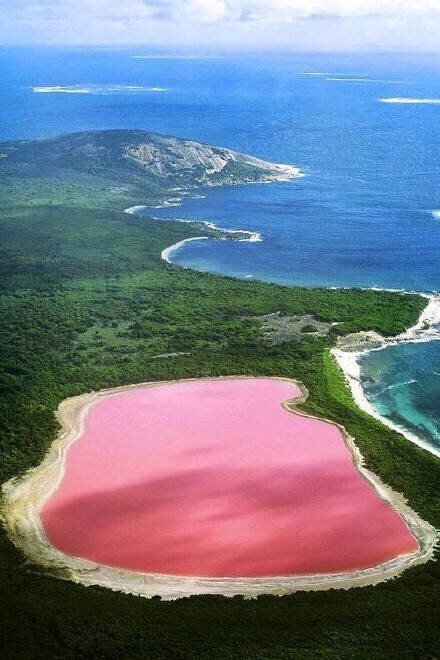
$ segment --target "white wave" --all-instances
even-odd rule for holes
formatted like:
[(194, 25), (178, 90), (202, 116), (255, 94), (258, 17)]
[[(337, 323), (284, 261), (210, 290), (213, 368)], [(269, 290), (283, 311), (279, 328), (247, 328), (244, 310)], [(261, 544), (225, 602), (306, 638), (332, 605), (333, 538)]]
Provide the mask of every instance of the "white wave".
[(342, 371), (352, 393), (353, 399), (360, 409), (381, 422), (388, 427), (404, 436), (406, 439), (421, 447), (440, 458), (440, 451), (405, 428), (393, 422), (387, 418), (379, 414), (370, 402), (366, 397), (361, 382), (360, 367), (358, 361), (363, 352), (349, 352), (338, 349), (331, 349), (331, 353)]
[(391, 97), (389, 98), (379, 98), (378, 101), (383, 103), (394, 104), (440, 104), (440, 98), (426, 98), (404, 97)]
[(142, 205), (138, 205), (136, 206), (130, 207), (125, 209), (124, 212), (130, 214), (136, 214), (137, 212), (147, 208), (149, 207)]
[[(440, 295), (418, 293), (429, 301), (422, 311), (415, 325), (394, 338), (384, 340), (381, 346), (358, 351), (348, 351), (338, 348), (334, 348), (330, 351), (342, 371), (352, 393), (353, 399), (362, 410), (380, 421), (388, 427), (402, 434), (405, 438), (440, 458), (440, 450), (436, 448), (404, 427), (393, 422), (386, 417), (379, 414), (367, 398), (362, 385), (361, 372), (359, 361), (362, 356), (368, 353), (383, 350), (390, 346), (396, 345), (403, 342), (412, 343), (419, 343), (440, 340)], [(416, 292), (402, 292), (411, 294)]]
[[(180, 207), (182, 204), (182, 198), (180, 197), (178, 198), (170, 198), (158, 204), (152, 205), (143, 205), (134, 207), (130, 207), (136, 210), (135, 211), (143, 209), (157, 209), (175, 207)], [(127, 213), (131, 211), (126, 210)]]
[(241, 234), (245, 234), (248, 236), (246, 238), (236, 239), (240, 242), (262, 242), (263, 240), (260, 232), (253, 232), (248, 230), (234, 229), (229, 229), (218, 227), (215, 223), (208, 221), (201, 221), (201, 225), (202, 224), (211, 229), (224, 233), (228, 235)]
[(183, 198), (180, 197), (176, 198), (170, 198), (156, 205), (155, 205), (148, 207), (144, 207), (147, 208), (152, 208), (157, 209), (173, 207), (178, 207), (182, 205), (182, 199)]
[[(225, 234), (225, 236), (217, 240), (226, 240), (229, 235), (239, 234), (247, 236), (245, 238), (235, 239), (239, 242), (262, 242), (263, 240), (260, 232), (253, 232), (248, 230), (236, 229), (229, 229), (220, 227), (211, 221), (203, 220), (195, 220), (179, 218), (171, 218), (171, 221), (189, 224), (200, 224), (208, 228)], [(173, 206), (180, 206), (181, 204), (177, 202), (178, 198), (171, 198), (159, 205), (153, 206), (139, 205), (127, 208), (123, 212), (130, 214), (135, 214), (142, 210), (150, 208), (161, 208)], [(156, 220), (163, 220), (163, 218), (155, 217)], [(205, 238), (216, 238), (214, 237), (202, 237)]]
[(215, 230), (219, 230), (221, 231), (219, 227), (214, 223), (210, 221), (197, 221), (195, 222), (199, 222), (208, 228)]
[[(294, 178), (303, 178), (305, 175), (303, 171), (299, 168), (295, 166), (278, 163), (272, 163), (273, 170), (277, 173), (276, 179), (274, 179), (278, 182), (287, 182)], [(263, 183), (273, 183), (275, 180), (270, 180), (263, 182), (255, 182), (257, 185)]]
[(188, 242), (202, 240), (206, 240), (210, 238), (206, 236), (202, 236), (200, 237), (193, 237), (185, 239), (165, 248), (161, 253), (161, 258), (167, 262), (171, 264), (172, 262), (170, 258), (171, 254), (172, 254), (181, 248), (184, 244)]
[(241, 239), (240, 242), (262, 242), (263, 240), (261, 234), (258, 232), (253, 232), (255, 233), (251, 233), (250, 237), (246, 239)]
[[(180, 198), (172, 198), (156, 205), (138, 205), (134, 206), (124, 209), (124, 212), (130, 214), (136, 214), (140, 211), (147, 209), (158, 209), (172, 207), (176, 207), (181, 206), (181, 202)], [(156, 219), (162, 219), (161, 217)]]
[(440, 221), (440, 210), (431, 210), (430, 213), (435, 219), (439, 219)]
[(32, 91), (35, 93), (57, 94), (55, 93), (76, 94), (101, 94), (124, 93), (157, 92), (166, 92), (167, 88), (157, 87), (151, 87), (136, 85), (101, 85), (103, 86), (93, 85), (86, 86), (80, 85), (56, 85), (54, 86), (36, 86), (32, 87)]
[(371, 394), (371, 398), (376, 398), (380, 396), (386, 392), (389, 391), (402, 387), (416, 383), (418, 381), (415, 379), (410, 379), (410, 380), (402, 382), (395, 383), (390, 385), (386, 387), (380, 391), (372, 395)]
[(181, 202), (174, 202), (166, 201), (161, 204), (156, 205), (149, 208), (162, 209), (160, 208), (178, 207), (182, 205)]
[(390, 390), (402, 387), (416, 383), (418, 381), (415, 379), (410, 379), (410, 380), (402, 382), (395, 383), (390, 385), (385, 389)]
[[(246, 238), (236, 239), (239, 242), (262, 242), (263, 240), (260, 232), (253, 232), (248, 230), (234, 229), (228, 229), (217, 226), (216, 224), (210, 221), (186, 220), (178, 220), (184, 222), (197, 223), (202, 224), (208, 228), (228, 235), (243, 234), (247, 235)], [(228, 236), (226, 236), (219, 240), (226, 240)]]
[[(161, 258), (167, 262), (172, 264), (171, 255), (184, 246), (186, 242), (201, 240), (205, 240), (209, 239), (214, 240), (227, 240), (228, 235), (239, 234), (247, 234), (247, 238), (235, 239), (239, 242), (260, 242), (263, 240), (260, 233), (237, 229), (227, 229), (218, 227), (216, 224), (210, 221), (203, 221), (175, 218), (173, 218), (172, 221), (190, 224), (201, 224), (208, 228), (225, 234), (225, 236), (218, 238), (208, 236), (192, 237), (178, 242), (164, 249), (161, 253)], [(146, 208), (144, 207), (131, 207), (134, 208)], [(125, 211), (130, 213), (130, 208)]]
[[(401, 434), (410, 441), (440, 458), (440, 451), (427, 442), (411, 432), (378, 413), (366, 396), (362, 385), (359, 358), (369, 352), (382, 350), (390, 346), (404, 342), (413, 343), (427, 342), (440, 339), (440, 295), (428, 294), (400, 289), (385, 289), (377, 287), (370, 287), (370, 289), (403, 293), (410, 295), (421, 295), (427, 299), (428, 303), (421, 313), (415, 325), (394, 338), (384, 340), (381, 346), (360, 351), (349, 351), (338, 348), (333, 348), (329, 351), (339, 366), (352, 393), (355, 402), (361, 409), (393, 430)], [(198, 222), (209, 228), (228, 234), (241, 233), (250, 234), (247, 238), (237, 240), (251, 242), (263, 241), (259, 232), (246, 232), (242, 230), (231, 230), (220, 228), (211, 221), (194, 221), (186, 219), (173, 219), (185, 223)], [(168, 263), (172, 263), (171, 256), (188, 242), (200, 240), (207, 240), (212, 237), (200, 236), (182, 240), (164, 249), (161, 253), (161, 258)], [(126, 213), (134, 213), (138, 210), (148, 207), (142, 206), (137, 206), (126, 209)], [(403, 383), (392, 384), (389, 388), (398, 387), (416, 382), (414, 379)], [(328, 289), (347, 289), (351, 287), (328, 287)], [(246, 275), (244, 279), (251, 279), (253, 275)], [(216, 240), (227, 240), (226, 236)]]
[[(161, 258), (168, 263), (171, 264), (173, 263), (171, 257), (174, 253), (182, 248), (186, 243), (195, 241), (206, 240), (212, 239), (212, 237), (206, 236), (199, 236), (185, 239), (165, 248), (161, 253)], [(250, 237), (246, 239), (240, 239), (243, 241), (253, 242), (262, 240), (261, 237), (255, 239), (255, 236), (259, 236), (259, 234), (252, 234), (252, 232)], [(232, 230), (232, 231), (216, 228), (218, 231), (222, 231), (230, 233), (241, 232), (241, 230)], [(177, 220), (177, 221), (190, 223), (193, 221), (187, 220)], [(228, 240), (224, 237), (216, 240)], [(253, 278), (252, 274), (245, 277), (248, 278)], [(212, 223), (204, 222), (201, 224), (214, 224)], [(191, 267), (189, 268), (192, 270), (198, 270)], [(185, 266), (179, 266), (185, 268)]]

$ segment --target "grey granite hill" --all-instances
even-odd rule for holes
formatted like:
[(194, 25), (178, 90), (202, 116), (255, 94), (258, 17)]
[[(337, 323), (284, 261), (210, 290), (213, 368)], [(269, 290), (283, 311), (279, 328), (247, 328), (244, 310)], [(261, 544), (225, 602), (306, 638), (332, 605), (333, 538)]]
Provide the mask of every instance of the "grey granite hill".
[(155, 184), (172, 188), (275, 181), (293, 178), (300, 175), (299, 169), (289, 165), (274, 164), (229, 149), (211, 146), (195, 141), (160, 135), (138, 130), (106, 130), (76, 133), (34, 140), (0, 143), (0, 173), (37, 177), (48, 176), (66, 180), (76, 176), (98, 178), (133, 184)]

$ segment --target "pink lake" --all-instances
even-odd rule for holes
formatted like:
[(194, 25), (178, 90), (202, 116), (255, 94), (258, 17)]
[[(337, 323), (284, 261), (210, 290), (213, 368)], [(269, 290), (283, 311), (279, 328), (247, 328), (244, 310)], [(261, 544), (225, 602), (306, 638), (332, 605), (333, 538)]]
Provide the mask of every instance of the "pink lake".
[(419, 547), (402, 519), (358, 473), (338, 428), (324, 421), (309, 418), (284, 410), (282, 402), (300, 395), (299, 389), (286, 381), (267, 378), (235, 379), (190, 381), (137, 388), (102, 397), (88, 410), (82, 435), (69, 447), (63, 479), (41, 511), (41, 519), (50, 544), (68, 554), (109, 566), (151, 573), (193, 576), (230, 577), (287, 576), (348, 571), (375, 566), (402, 554), (413, 552)]

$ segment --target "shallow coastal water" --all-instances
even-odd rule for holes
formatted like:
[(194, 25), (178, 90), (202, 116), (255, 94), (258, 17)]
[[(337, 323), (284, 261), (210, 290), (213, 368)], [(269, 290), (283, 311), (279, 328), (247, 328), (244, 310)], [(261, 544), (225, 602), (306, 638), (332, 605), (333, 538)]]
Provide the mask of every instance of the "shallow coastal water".
[(285, 381), (263, 378), (236, 378), (183, 382), (135, 388), (99, 399), (88, 411), (83, 430), (67, 452), (62, 479), (45, 504), (40, 515), (46, 535), (53, 546), (71, 556), (114, 567), (161, 574), (218, 577), (286, 576), (353, 571), (372, 567), (417, 550), (418, 545), (402, 517), (391, 508), (359, 474), (339, 429), (335, 425), (285, 410), (280, 403), (302, 395), (297, 386)]
[(372, 351), (364, 355), (360, 361), (364, 390), (367, 398), (379, 413), (405, 428), (440, 451), (440, 417), (439, 398), (440, 376), (440, 340), (427, 343), (409, 343), (392, 346), (380, 351)]
[[(439, 126), (440, 70), (435, 56), (356, 55), (352, 56), (296, 54), (286, 57), (261, 54), (213, 59), (137, 59), (143, 49), (87, 50), (16, 49), (3, 49), (1, 72), (0, 138), (5, 139), (35, 137), (69, 131), (108, 128), (140, 128), (192, 138), (232, 148), (270, 160), (298, 165), (307, 176), (289, 183), (196, 191), (207, 197), (185, 200), (183, 205), (153, 210), (155, 216), (213, 221), (221, 227), (261, 232), (262, 242), (192, 241), (171, 255), (175, 263), (210, 271), (289, 284), (320, 286), (372, 286), (420, 291), (440, 291), (440, 137)], [(440, 381), (430, 381), (429, 406), (406, 385), (401, 385), (401, 396), (394, 398), (392, 407), (374, 398), (382, 413), (407, 427), (409, 398), (419, 417), (417, 425), (431, 442), (437, 442), (433, 429), (440, 414)], [(382, 389), (394, 384), (395, 369), (405, 370), (406, 349), (398, 347), (380, 353), (396, 365), (379, 372)], [(430, 343), (413, 358), (440, 372), (437, 347)], [(367, 369), (371, 354), (361, 364)], [(321, 75), (302, 75), (321, 71)]]

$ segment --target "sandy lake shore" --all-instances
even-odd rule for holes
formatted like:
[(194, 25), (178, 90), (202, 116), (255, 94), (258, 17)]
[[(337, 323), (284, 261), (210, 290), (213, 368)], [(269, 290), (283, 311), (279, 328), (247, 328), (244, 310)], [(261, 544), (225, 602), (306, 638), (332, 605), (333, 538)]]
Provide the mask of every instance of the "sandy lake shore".
[[(20, 478), (11, 480), (3, 485), (2, 517), (10, 538), (32, 564), (43, 568), (47, 573), (88, 586), (97, 585), (123, 592), (148, 597), (158, 595), (165, 599), (175, 599), (195, 594), (242, 595), (252, 597), (262, 594), (282, 595), (298, 591), (321, 590), (336, 588), (347, 589), (360, 586), (373, 585), (395, 577), (408, 568), (425, 562), (432, 558), (437, 538), (436, 530), (409, 508), (403, 495), (394, 492), (364, 466), (362, 457), (352, 438), (337, 424), (343, 438), (352, 455), (353, 462), (362, 477), (403, 519), (418, 543), (418, 549), (412, 553), (399, 556), (392, 560), (371, 568), (345, 573), (253, 578), (204, 578), (142, 573), (112, 568), (67, 555), (53, 547), (47, 540), (39, 514), (42, 508), (57, 488), (64, 474), (66, 455), (69, 448), (83, 432), (85, 418), (92, 405), (100, 399), (135, 388), (152, 388), (166, 383), (145, 383), (94, 392), (67, 399), (61, 403), (55, 414), (62, 428), (42, 463)], [(286, 409), (300, 415), (307, 416), (296, 407), (307, 398), (307, 390), (299, 383), (286, 379), (278, 379), (299, 386), (303, 394), (300, 398), (288, 400), (282, 404)], [(246, 378), (238, 376), (230, 378)]]

